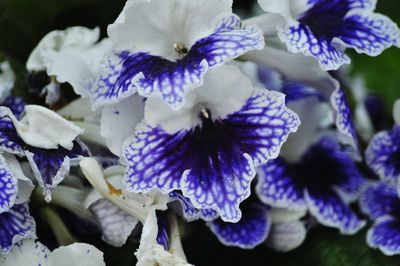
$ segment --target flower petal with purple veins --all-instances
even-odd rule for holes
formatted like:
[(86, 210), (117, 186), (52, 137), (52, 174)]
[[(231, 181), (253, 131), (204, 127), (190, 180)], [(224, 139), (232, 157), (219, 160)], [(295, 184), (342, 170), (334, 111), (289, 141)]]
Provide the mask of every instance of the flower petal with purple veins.
[(156, 213), (157, 217), (157, 223), (158, 231), (156, 240), (159, 245), (163, 246), (165, 250), (169, 250), (170, 240), (169, 236), (170, 232), (169, 224), (168, 223), (168, 219), (165, 213), (159, 212)]
[(383, 131), (375, 135), (371, 141), (366, 151), (365, 155), (367, 164), (380, 178), (385, 179), (397, 180), (398, 177), (400, 177), (400, 134), (400, 125), (395, 125), (391, 131)]
[(396, 255), (400, 254), (400, 222), (391, 218), (384, 218), (378, 220), (368, 232), (367, 235), (367, 242), (369, 246), (373, 248), (377, 248), (382, 251), (386, 255)]
[(354, 48), (359, 53), (364, 53), (372, 56), (376, 56), (382, 53), (386, 49), (393, 45), (400, 46), (400, 32), (396, 24), (387, 17), (380, 14), (370, 14), (356, 13), (346, 17), (343, 22), (337, 30), (339, 39), (344, 42), (347, 47)]
[(342, 88), (337, 88), (333, 93), (331, 97), (331, 101), (332, 105), (336, 112), (336, 124), (337, 128), (341, 134), (341, 140), (346, 144), (351, 145), (354, 151), (356, 158), (360, 158), (358, 143), (358, 139), (356, 133), (353, 118), (347, 98), (345, 93)]
[(169, 194), (171, 199), (179, 202), (181, 206), (181, 211), (183, 216), (185, 220), (190, 222), (198, 219), (202, 219), (206, 221), (211, 221), (217, 218), (219, 215), (215, 210), (211, 209), (199, 209), (195, 208), (189, 199), (183, 196), (180, 192), (174, 191)]
[(42, 190), (47, 202), (51, 200), (51, 190), (56, 187), (59, 183), (63, 181), (66, 176), (69, 172), (71, 165), (77, 165), (80, 159), (89, 155), (88, 147), (79, 141), (75, 141), (71, 150), (68, 150), (61, 147), (57, 149), (42, 149), (33, 147), (29, 147), (25, 153), (25, 155)]
[(236, 223), (223, 222), (223, 221), (219, 219), (209, 223), (208, 224), (211, 230), (224, 245), (239, 247), (245, 249), (252, 249), (266, 240), (271, 226), (271, 222), (268, 216), (268, 209), (261, 205), (251, 205), (243, 208), (243, 215), (240, 221)]
[(354, 48), (358, 53), (365, 53), (371, 56), (379, 55), (383, 50), (392, 46), (400, 46), (400, 32), (396, 24), (386, 17), (382, 15), (373, 13), (377, 1), (335, 0), (312, 0), (307, 2), (310, 5), (297, 16), (298, 22), (294, 21), (288, 20), (288, 24), (278, 32), (279, 37), (287, 46), (289, 51), (296, 53), (302, 53), (308, 56), (312, 56), (317, 59), (324, 70), (337, 70), (341, 65), (350, 63), (350, 58), (343, 52), (346, 47)]
[(174, 62), (159, 56), (144, 52), (131, 53), (127, 51), (112, 53), (105, 57), (102, 63), (102, 71), (93, 89), (93, 96), (94, 108), (104, 105), (117, 102), (132, 95), (137, 92), (143, 96), (148, 97), (156, 93), (172, 108), (176, 110), (180, 109), (184, 103), (184, 97), (187, 92), (203, 84), (203, 77), (209, 68), (216, 67), (241, 55), (250, 50), (263, 48), (264, 42), (262, 34), (258, 27), (242, 25), (239, 18), (235, 16), (224, 17), (214, 33), (197, 41), (189, 50), (185, 52), (183, 57)]
[(316, 191), (311, 191), (307, 190), (305, 193), (305, 198), (308, 204), (310, 213), (322, 224), (329, 227), (333, 227), (339, 229), (342, 234), (348, 235), (357, 233), (361, 229), (365, 226), (366, 222), (359, 219), (355, 213), (350, 208), (339, 195), (332, 191), (331, 192), (327, 191), (322, 192)]
[(304, 200), (303, 192), (303, 188), (300, 184), (295, 182), (294, 177), (287, 171), (288, 166), (284, 159), (278, 158), (277, 159), (270, 161), (257, 169), (258, 177), (258, 182), (256, 188), (257, 195), (263, 203), (278, 208), (287, 208), (293, 210), (303, 210), (307, 208), (307, 206)]
[(240, 219), (239, 203), (250, 195), (250, 183), (255, 175), (254, 167), (277, 157), (281, 147), (290, 133), (296, 131), (300, 123), (297, 115), (285, 107), (283, 94), (258, 89), (247, 101), (240, 111), (229, 115), (226, 119), (212, 121), (211, 116), (202, 117), (202, 125), (189, 130), (183, 130), (173, 134), (169, 134), (159, 127), (153, 128), (143, 124), (139, 126), (134, 136), (125, 143), (124, 154), (128, 166), (125, 176), (127, 189), (136, 192), (145, 192), (155, 187), (167, 192), (175, 190), (182, 190), (184, 196), (189, 198), (196, 208), (217, 210), (221, 215), (222, 219), (228, 221), (236, 221)]
[(0, 253), (8, 253), (11, 249), (15, 243), (27, 238), (36, 238), (35, 227), (35, 221), (30, 215), (29, 211), (28, 204), (23, 204), (21, 205), (14, 205), (8, 212), (0, 213)]
[(7, 117), (1, 117), (0, 120), (0, 150), (21, 156), (25, 155), (24, 154), (24, 149), (20, 139), (17, 132), (16, 131), (13, 123), (12, 120)]
[(350, 63), (350, 58), (344, 53), (331, 44), (329, 41), (320, 36), (314, 34), (312, 30), (306, 25), (301, 23), (293, 23), (295, 24), (286, 27), (278, 33), (280, 40), (286, 44), (289, 51), (293, 53), (302, 53), (307, 56), (312, 56), (316, 58), (323, 70), (334, 70), (338, 69), (341, 65)]
[(116, 247), (120, 247), (124, 245), (134, 229), (138, 223), (138, 220), (125, 212), (106, 199), (101, 199), (90, 206), (91, 213), (93, 213), (100, 227), (102, 235), (102, 239), (107, 243)]
[(400, 204), (400, 200), (395, 186), (380, 182), (370, 186), (363, 194), (360, 200), (360, 206), (363, 212), (368, 215), (371, 219), (375, 220), (380, 217), (388, 215), (397, 217), (400, 213), (400, 209), (399, 208)]
[(14, 204), (17, 196), (18, 190), (18, 183), (17, 179), (10, 170), (8, 166), (7, 165), (5, 158), (1, 155), (0, 156), (0, 214), (9, 211), (9, 210)]

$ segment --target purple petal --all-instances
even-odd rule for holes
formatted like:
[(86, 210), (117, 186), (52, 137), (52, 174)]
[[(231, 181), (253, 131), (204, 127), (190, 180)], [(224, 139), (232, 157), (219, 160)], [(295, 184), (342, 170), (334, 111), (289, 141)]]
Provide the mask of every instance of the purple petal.
[(371, 56), (376, 56), (382, 53), (386, 49), (393, 45), (400, 46), (400, 32), (396, 24), (387, 17), (380, 14), (366, 14), (361, 12), (345, 18), (339, 29), (337, 29), (339, 38), (349, 47), (356, 49), (357, 52), (361, 53), (365, 53)]
[(7, 117), (1, 117), (0, 120), (0, 150), (14, 154), (18, 155), (23, 156), (24, 152), (23, 146), (14, 126), (13, 122)]
[(61, 147), (57, 149), (44, 149), (29, 147), (25, 154), (29, 162), (37, 180), (43, 191), (46, 201), (51, 201), (51, 190), (56, 187), (59, 183), (63, 181), (66, 176), (69, 172), (71, 164), (76, 165), (81, 158), (89, 155), (88, 148), (84, 144), (76, 140), (72, 149), (68, 150)]
[(400, 200), (395, 186), (380, 182), (370, 186), (363, 194), (360, 200), (360, 206), (363, 212), (368, 215), (371, 219), (375, 220), (382, 216), (390, 215), (397, 216), (400, 212)]
[(292, 210), (303, 210), (307, 207), (304, 201), (303, 188), (299, 183), (295, 182), (294, 178), (289, 171), (287, 163), (282, 158), (278, 158), (271, 161), (262, 166), (257, 169), (258, 177), (258, 182), (256, 188), (257, 195), (263, 203), (278, 208), (288, 208)]
[(133, 230), (136, 226), (138, 224), (138, 220), (125, 212), (106, 199), (101, 199), (90, 206), (90, 210), (95, 216), (102, 233), (102, 239), (109, 244), (114, 246), (119, 247), (123, 246), (126, 242), (127, 238), (131, 235)]
[(209, 223), (208, 224), (211, 230), (224, 245), (239, 247), (245, 249), (251, 249), (264, 242), (266, 239), (270, 230), (271, 224), (268, 216), (268, 212), (266, 207), (259, 205), (252, 205), (244, 208), (243, 215), (240, 221), (236, 223), (223, 222), (223, 221), (219, 219)]
[(286, 102), (289, 103), (295, 101), (301, 100), (310, 97), (315, 97), (319, 99), (319, 100), (324, 102), (325, 98), (322, 92), (306, 85), (295, 82), (285, 81), (281, 90), (280, 91), (286, 95)]
[(0, 155), (0, 214), (6, 212), (14, 205), (17, 195), (18, 189), (17, 178), (11, 173), (9, 168), (3, 156)]
[(23, 113), (24, 113), (25, 109), (25, 102), (23, 98), (22, 97), (14, 96), (10, 96), (6, 98), (6, 100), (1, 104), (4, 106), (8, 107), (17, 118), (20, 118)]
[(0, 253), (8, 253), (11, 249), (15, 243), (27, 238), (36, 238), (35, 229), (35, 223), (34, 219), (30, 216), (29, 211), (28, 204), (21, 205), (16, 205), (8, 211), (0, 214)]
[(161, 212), (157, 212), (157, 219), (158, 231), (156, 240), (158, 244), (159, 244), (163, 246), (165, 250), (169, 250), (170, 239), (169, 238), (170, 226), (169, 228), (168, 220), (166, 214)]
[(347, 98), (345, 93), (342, 88), (337, 88), (333, 93), (331, 97), (331, 101), (332, 105), (336, 112), (336, 126), (339, 131), (343, 137), (341, 138), (345, 144), (349, 144), (353, 147), (356, 157), (360, 157), (359, 152), (358, 141), (353, 120), (353, 118)]
[[(306, 24), (299, 23), (292, 25), (285, 28), (279, 32), (279, 36), (281, 40), (286, 44), (289, 51), (293, 53), (302, 53), (307, 56), (312, 56), (316, 58), (324, 70), (334, 70), (338, 69), (341, 65), (350, 63), (350, 58), (340, 50), (336, 48), (332, 45), (330, 40), (322, 36), (316, 35)], [(325, 17), (324, 20), (329, 21)]]
[(255, 175), (254, 166), (264, 163), (270, 159), (276, 158), (282, 145), (290, 133), (296, 131), (299, 124), (298, 116), (284, 106), (284, 97), (279, 93), (260, 90), (252, 96), (241, 110), (229, 116), (225, 119), (213, 121), (203, 117), (202, 125), (188, 131), (181, 131), (170, 135), (159, 127), (155, 128), (144, 125), (139, 126), (135, 135), (128, 141), (124, 151), (125, 159), (128, 163), (128, 168), (126, 174), (126, 184), (128, 189), (137, 192), (149, 191), (152, 187), (157, 187), (164, 191), (169, 192), (181, 189), (184, 196), (189, 198), (196, 208), (205, 209), (213, 209), (219, 211), (223, 220), (236, 221), (240, 219), (239, 203), (250, 195), (250, 183)]
[(400, 153), (400, 126), (396, 125), (391, 131), (385, 131), (381, 132), (374, 136), (366, 150), (366, 163), (380, 178), (385, 179), (397, 180), (400, 175), (400, 161), (398, 160)]
[(326, 226), (335, 228), (339, 229), (342, 234), (355, 234), (365, 225), (365, 221), (360, 220), (354, 212), (350, 208), (335, 192), (331, 191), (332, 192), (326, 191), (322, 192), (314, 191), (306, 191), (305, 198), (308, 204), (310, 212), (320, 223)]
[(395, 255), (400, 254), (400, 221), (389, 218), (385, 218), (377, 221), (372, 228), (368, 231), (367, 236), (367, 242), (370, 247), (374, 248), (378, 248), (386, 255)]
[(264, 40), (261, 31), (255, 26), (250, 26), (242, 25), (238, 17), (234, 16), (230, 16), (223, 19), (214, 33), (204, 38), (197, 41), (184, 57), (173, 62), (155, 55), (140, 52), (131, 54), (130, 52), (125, 51), (118, 54), (113, 53), (105, 58), (102, 63), (102, 72), (94, 89), (93, 95), (94, 107), (114, 103), (130, 96), (137, 92), (141, 95), (147, 97), (155, 93), (159, 93), (164, 101), (173, 109), (180, 109), (184, 102), (184, 96), (188, 91), (201, 85), (203, 81), (203, 77), (209, 68), (215, 67), (225, 62), (228, 62), (250, 50), (257, 49), (262, 49), (264, 45)]
[(219, 215), (215, 210), (211, 209), (198, 209), (194, 207), (190, 200), (182, 195), (181, 193), (175, 191), (170, 193), (170, 196), (171, 200), (175, 200), (179, 202), (181, 206), (181, 208), (182, 214), (185, 220), (190, 222), (198, 219), (202, 219), (206, 221), (211, 221), (217, 218)]

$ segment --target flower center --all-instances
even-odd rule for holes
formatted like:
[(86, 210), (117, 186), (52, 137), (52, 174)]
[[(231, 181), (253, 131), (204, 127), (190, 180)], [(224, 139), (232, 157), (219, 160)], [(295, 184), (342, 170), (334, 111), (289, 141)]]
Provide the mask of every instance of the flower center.
[(182, 59), (189, 51), (187, 47), (185, 46), (186, 45), (180, 42), (178, 42), (174, 44), (174, 49), (176, 53), (177, 53), (179, 58)]

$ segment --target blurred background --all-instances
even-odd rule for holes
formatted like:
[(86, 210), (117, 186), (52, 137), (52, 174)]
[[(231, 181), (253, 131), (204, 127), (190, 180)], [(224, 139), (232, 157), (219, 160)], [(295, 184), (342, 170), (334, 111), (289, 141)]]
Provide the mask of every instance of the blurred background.
[[(198, 265), (276, 265), (283, 266), (287, 265), (306, 266), (357, 266), (380, 265), (385, 266), (400, 265), (400, 258), (388, 258), (368, 248), (365, 242), (365, 231), (350, 237), (340, 236), (337, 231), (326, 229), (315, 229), (309, 235), (304, 245), (297, 250), (286, 254), (278, 254), (268, 251), (264, 246), (260, 246), (254, 250), (247, 251), (236, 248), (224, 247), (209, 231), (205, 224), (201, 222), (196, 222), (184, 228), (185, 237), (183, 243), (189, 262)], [(31, 51), (42, 37), (52, 30), (75, 26), (100, 27), (105, 38), (107, 25), (113, 22), (123, 8), (125, 0), (0, 0), (0, 58), (6, 58), (10, 60), (19, 77), (16, 87), (16, 93), (26, 95), (26, 89), (24, 64)], [(393, 102), (400, 97), (400, 49), (392, 48), (375, 58), (350, 52), (353, 62), (350, 73), (364, 76), (369, 89), (384, 99), (386, 113), (390, 115)], [(72, 232), (86, 232), (80, 240), (94, 244), (105, 252), (107, 265), (116, 266), (135, 265), (133, 253), (138, 244), (130, 243), (120, 249), (116, 249), (104, 244), (96, 234), (92, 233), (81, 224), (75, 222), (75, 217), (70, 213), (60, 210), (67, 223), (71, 223), (74, 227), (78, 225), (82, 228), (73, 228)], [(400, 2), (396, 0), (379, 0), (377, 12), (385, 14), (395, 21), (400, 25)], [(234, 0), (234, 8), (242, 17), (251, 14), (254, 0)], [(54, 248), (56, 244), (52, 242), (51, 231), (47, 229), (44, 223), (38, 222), (39, 238), (50, 247)]]

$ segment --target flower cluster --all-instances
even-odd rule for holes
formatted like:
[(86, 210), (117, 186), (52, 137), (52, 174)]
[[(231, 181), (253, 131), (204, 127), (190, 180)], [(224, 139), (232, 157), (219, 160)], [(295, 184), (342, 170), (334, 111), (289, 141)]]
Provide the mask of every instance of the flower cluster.
[[(400, 29), (388, 18), (374, 12), (376, 0), (258, 0), (260, 14), (243, 21), (232, 12), (232, 0), (128, 0), (115, 22), (107, 27), (108, 38), (100, 39), (100, 30), (77, 26), (47, 33), (32, 52), (26, 64), (28, 87), (46, 98), (38, 105), (30, 104), (31, 99), (14, 96), (13, 88), (16, 77), (8, 60), (0, 64), (0, 265), (76, 265), (105, 265), (102, 252), (94, 246), (82, 243), (77, 223), (100, 234), (104, 242), (118, 248), (140, 236), (140, 245), (136, 251), (137, 265), (189, 265), (183, 250), (179, 228), (201, 219), (224, 245), (250, 249), (265, 243), (270, 250), (285, 252), (295, 249), (305, 241), (308, 231), (319, 225), (333, 228), (345, 235), (355, 234), (367, 225), (367, 216), (373, 223), (367, 237), (368, 245), (388, 255), (400, 254), (400, 198), (398, 191), (400, 172), (400, 102), (396, 103), (394, 113), (396, 124), (391, 131), (383, 131), (374, 120), (376, 111), (368, 105), (368, 94), (361, 80), (351, 80), (341, 65), (351, 63), (346, 48), (375, 57), (391, 46), (400, 46)], [(54, 235), (49, 239), (36, 232), (35, 219), (44, 219)], [(359, 169), (364, 157), (366, 165), (378, 176), (373, 180)], [(356, 108), (354, 114), (347, 95), (353, 93)], [(66, 98), (63, 91), (73, 89), (74, 99)], [(62, 246), (51, 252), (54, 242)], [(354, 206), (359, 201), (363, 215)]]

